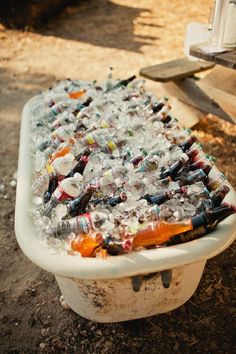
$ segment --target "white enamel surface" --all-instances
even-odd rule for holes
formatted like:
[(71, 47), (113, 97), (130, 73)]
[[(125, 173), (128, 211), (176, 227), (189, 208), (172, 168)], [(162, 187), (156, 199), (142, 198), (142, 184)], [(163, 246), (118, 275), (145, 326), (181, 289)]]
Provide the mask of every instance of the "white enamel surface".
[[(37, 233), (33, 223), (30, 217), (29, 210), (32, 206), (31, 202), (32, 172), (33, 165), (30, 154), (30, 112), (28, 102), (23, 109), (22, 117), (19, 156), (17, 188), (15, 220), (15, 229), (18, 242), (22, 250), (29, 259), (40, 267), (59, 276), (81, 279), (111, 279), (127, 277), (132, 275), (149, 273), (167, 269), (171, 269), (188, 264), (206, 260), (218, 254), (226, 249), (235, 240), (236, 222), (236, 215), (232, 215), (218, 225), (216, 231), (200, 239), (185, 244), (152, 250), (148, 250), (115, 257), (108, 257), (105, 259), (83, 258), (79, 256), (72, 256), (65, 254), (52, 254), (47, 246), (39, 242)], [(225, 201), (236, 204), (236, 193), (230, 185), (231, 190)]]
[(60, 277), (56, 277), (60, 289), (67, 303), (75, 312), (84, 317), (93, 321), (100, 322), (116, 322), (136, 319), (167, 312), (172, 310), (184, 304), (194, 293), (198, 285), (206, 262), (204, 261), (173, 269), (172, 274), (172, 281), (169, 288), (165, 289), (162, 285), (159, 273), (155, 274), (150, 279), (144, 280), (138, 293), (133, 291), (130, 277), (117, 279), (97, 280), (85, 280)]

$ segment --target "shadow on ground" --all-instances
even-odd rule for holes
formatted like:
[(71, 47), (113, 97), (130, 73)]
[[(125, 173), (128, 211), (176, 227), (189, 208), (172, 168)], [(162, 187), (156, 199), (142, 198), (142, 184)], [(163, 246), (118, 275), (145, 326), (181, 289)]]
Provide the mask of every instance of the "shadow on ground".
[(146, 19), (151, 16), (150, 9), (131, 7), (117, 4), (111, 1), (105, 0), (92, 0), (88, 1), (84, 0), (75, 1), (75, 5), (65, 8), (61, 14), (56, 19), (52, 19), (48, 22), (43, 30), (39, 30), (40, 34), (59, 37), (65, 39), (88, 43), (97, 46), (121, 49), (128, 51), (140, 52), (143, 45), (151, 45), (154, 41), (158, 40), (158, 37), (148, 35), (139, 35), (134, 33), (134, 21), (141, 16), (139, 23), (141, 26), (162, 27), (155, 24), (149, 24), (142, 21), (142, 18)]
[[(19, 120), (21, 112), (23, 106), (32, 96), (54, 84), (56, 80), (54, 75), (49, 75), (38, 73), (28, 73), (30, 72), (20, 73), (13, 70), (3, 69), (0, 68), (0, 115), (1, 123), (4, 119), (5, 121), (12, 120)], [(17, 119), (16, 114), (19, 118)]]

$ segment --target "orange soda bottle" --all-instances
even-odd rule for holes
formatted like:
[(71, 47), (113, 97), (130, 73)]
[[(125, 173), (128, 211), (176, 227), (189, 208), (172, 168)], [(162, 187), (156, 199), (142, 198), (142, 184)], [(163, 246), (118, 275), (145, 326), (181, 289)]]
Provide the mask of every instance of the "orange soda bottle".
[(179, 234), (193, 229), (191, 219), (189, 220), (185, 220), (181, 222), (174, 223), (170, 223), (162, 221), (154, 222), (150, 223), (148, 227), (137, 232), (133, 239), (133, 247), (134, 249), (141, 246), (146, 247), (154, 245), (160, 245), (168, 240), (171, 236)]
[(219, 207), (203, 213), (196, 215), (189, 219), (174, 223), (170, 223), (162, 221), (158, 221), (150, 223), (147, 228), (139, 231), (134, 235), (133, 242), (133, 247), (134, 249), (141, 246), (146, 247), (155, 245), (157, 246), (162, 244), (167, 241), (173, 236), (195, 229), (201, 226), (205, 226), (217, 223), (233, 213), (236, 213), (236, 207), (225, 203)]
[(62, 146), (59, 150), (52, 154), (50, 159), (51, 161), (51, 162), (55, 160), (56, 158), (64, 156), (70, 152), (71, 151), (71, 147), (68, 145), (64, 145), (66, 146)]
[(79, 234), (81, 235), (76, 236), (76, 238), (72, 240), (71, 245), (72, 250), (80, 253), (82, 257), (89, 257), (93, 256), (94, 251), (100, 246), (98, 242), (92, 237), (88, 234), (82, 234), (84, 235)]
[(84, 95), (86, 92), (87, 91), (82, 90), (81, 91), (77, 91), (69, 93), (69, 97), (72, 99), (77, 99)]

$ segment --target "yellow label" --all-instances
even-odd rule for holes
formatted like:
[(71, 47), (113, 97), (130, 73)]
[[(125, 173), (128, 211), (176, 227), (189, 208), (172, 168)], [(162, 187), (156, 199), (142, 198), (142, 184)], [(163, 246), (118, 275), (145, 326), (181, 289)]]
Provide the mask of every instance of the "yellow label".
[(105, 120), (104, 119), (101, 123), (101, 127), (104, 128), (109, 128), (110, 127), (109, 123)]
[(103, 173), (104, 178), (105, 177), (112, 177), (112, 170), (110, 169), (106, 171)]
[(46, 165), (46, 170), (49, 175), (53, 174), (54, 172), (55, 171), (53, 166), (51, 162), (47, 162), (49, 163)]
[(106, 144), (109, 149), (109, 150), (113, 152), (115, 150), (116, 150), (117, 147), (115, 143), (111, 141), (108, 141)]
[(89, 145), (93, 145), (95, 142), (94, 138), (93, 138), (92, 134), (88, 134), (88, 136), (87, 134), (85, 138)]

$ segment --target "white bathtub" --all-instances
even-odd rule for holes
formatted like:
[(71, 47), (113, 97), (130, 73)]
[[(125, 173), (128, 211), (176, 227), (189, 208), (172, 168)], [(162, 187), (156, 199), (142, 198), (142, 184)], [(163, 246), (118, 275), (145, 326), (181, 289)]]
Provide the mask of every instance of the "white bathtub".
[[(63, 296), (70, 307), (81, 316), (97, 322), (116, 322), (140, 318), (170, 311), (184, 304), (194, 293), (199, 283), (207, 259), (211, 258), (223, 251), (234, 241), (236, 233), (236, 215), (232, 215), (220, 223), (214, 232), (202, 238), (183, 244), (164, 248), (142, 251), (130, 254), (103, 259), (85, 258), (63, 254), (51, 254), (49, 248), (38, 240), (38, 235), (30, 216), (29, 210), (32, 206), (31, 199), (32, 172), (33, 164), (30, 155), (30, 116), (29, 103), (25, 104), (22, 114), (19, 154), (18, 175), (15, 220), (15, 231), (18, 242), (22, 250), (29, 259), (43, 269), (54, 274)], [(172, 270), (172, 280), (169, 288), (164, 288), (161, 281), (160, 272), (166, 270)], [(132, 287), (132, 278), (139, 275), (145, 275), (139, 291), (135, 292)], [(236, 205), (236, 193), (228, 183), (230, 191), (225, 200)], [(214, 173), (218, 173), (215, 168)]]

